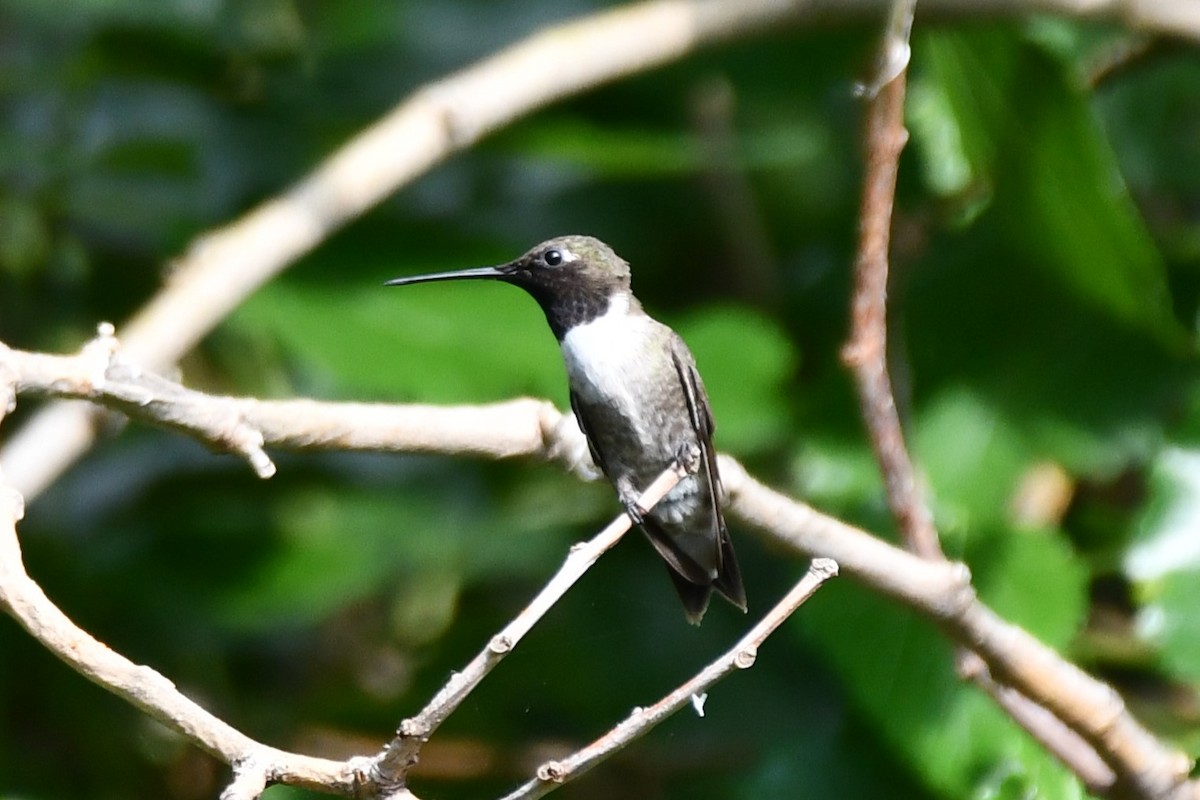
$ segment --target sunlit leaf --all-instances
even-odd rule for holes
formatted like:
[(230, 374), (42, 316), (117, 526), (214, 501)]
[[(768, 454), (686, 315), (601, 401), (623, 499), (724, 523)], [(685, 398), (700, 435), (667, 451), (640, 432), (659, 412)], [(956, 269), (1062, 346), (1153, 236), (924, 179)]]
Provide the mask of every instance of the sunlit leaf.
[(1138, 614), (1138, 630), (1141, 636), (1157, 648), (1166, 667), (1184, 680), (1200, 681), (1200, 577), (1200, 454), (1195, 449), (1172, 447), (1160, 454), (1150, 474), (1149, 497), (1137, 521), (1136, 535), (1124, 559), (1125, 572), (1137, 583), (1144, 603)]
[(959, 388), (945, 391), (925, 405), (915, 427), (914, 451), (922, 473), (928, 476), (932, 496), (943, 537), (956, 540), (978, 534), (980, 528), (990, 528), (1004, 521), (1008, 515), (1008, 505), (1020, 470), (1030, 456), (1020, 433), (999, 409), (989, 408), (982, 397), (965, 389)]
[(1153, 589), (1152, 598), (1139, 612), (1139, 633), (1158, 647), (1165, 666), (1180, 679), (1193, 682), (1200, 681), (1200, 616), (1195, 612), (1200, 606), (1200, 569), (1193, 567), (1173, 571), (1161, 579)]

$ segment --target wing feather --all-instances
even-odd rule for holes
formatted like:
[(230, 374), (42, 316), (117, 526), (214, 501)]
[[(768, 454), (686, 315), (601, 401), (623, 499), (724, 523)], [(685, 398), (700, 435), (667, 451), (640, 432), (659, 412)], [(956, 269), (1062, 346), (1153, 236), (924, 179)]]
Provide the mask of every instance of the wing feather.
[(611, 477), (611, 475), (594, 443), (594, 439), (589, 432), (589, 424), (587, 420), (583, 405), (577, 393), (573, 389), (570, 393), (570, 404), (578, 424), (586, 439), (593, 461), (605, 475)]
[(701, 453), (702, 461), (701, 470), (705, 475), (716, 536), (718, 573), (712, 585), (742, 610), (746, 610), (746, 597), (740, 571), (720, 505), (721, 484), (713, 441), (715, 423), (704, 387), (691, 355), (682, 340), (676, 335), (672, 352), (672, 357), (684, 394)]

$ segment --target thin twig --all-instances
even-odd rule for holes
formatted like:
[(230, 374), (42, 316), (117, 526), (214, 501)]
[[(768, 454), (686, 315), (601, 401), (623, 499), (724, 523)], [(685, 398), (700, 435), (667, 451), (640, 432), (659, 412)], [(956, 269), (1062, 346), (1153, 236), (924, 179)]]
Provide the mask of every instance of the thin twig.
[[(1158, 740), (1129, 713), (1119, 695), (1106, 684), (1090, 676), (1024, 630), (1000, 618), (974, 595), (965, 566), (938, 560), (925, 560), (775, 491), (752, 479), (735, 460), (723, 458), (719, 468), (729, 496), (729, 511), (767, 535), (773, 543), (782, 543), (804, 554), (823, 554), (836, 560), (845, 574), (908, 606), (937, 624), (953, 642), (976, 653), (988, 666), (993, 676), (1048, 710), (1086, 741), (1115, 772), (1119, 782), (1100, 794), (1150, 799), (1195, 800), (1200, 797), (1200, 784), (1187, 780), (1192, 761), (1182, 752)], [(1122, 784), (1136, 787), (1126, 795), (1116, 794)]]
[(736, 670), (748, 669), (754, 664), (760, 647), (771, 634), (820, 588), (825, 581), (837, 575), (839, 566), (832, 559), (816, 558), (801, 581), (775, 606), (732, 648), (715, 660), (695, 676), (649, 707), (634, 709), (630, 716), (592, 743), (565, 758), (548, 762), (538, 768), (536, 777), (506, 796), (503, 800), (534, 800), (549, 793), (563, 784), (578, 777), (648, 732), (683, 707), (697, 704), (697, 698), (706, 698), (706, 691), (717, 682)]
[(906, 448), (887, 368), (887, 327), (886, 308), (890, 232), (899, 158), (907, 139), (903, 118), (909, 29), (911, 25), (913, 0), (897, 3), (885, 41), (877, 84), (868, 91), (865, 145), (866, 163), (859, 229), (859, 244), (855, 270), (855, 288), (852, 303), (852, 329), (850, 339), (843, 351), (843, 359), (854, 372), (864, 421), (885, 481), (888, 504), (908, 547), (925, 558), (944, 558), (931, 517)]
[[(376, 763), (375, 778), (381, 784), (401, 784), (408, 771), (416, 762), (421, 747), (444, 721), (558, 600), (579, 580), (604, 552), (616, 545), (633, 524), (628, 514), (622, 513), (602, 531), (590, 540), (573, 547), (560, 569), (523, 611), (489, 642), (461, 672), (456, 673), (418, 715), (403, 721), (394, 737)], [(675, 465), (663, 472), (638, 498), (639, 508), (652, 509), (687, 474), (683, 467)]]

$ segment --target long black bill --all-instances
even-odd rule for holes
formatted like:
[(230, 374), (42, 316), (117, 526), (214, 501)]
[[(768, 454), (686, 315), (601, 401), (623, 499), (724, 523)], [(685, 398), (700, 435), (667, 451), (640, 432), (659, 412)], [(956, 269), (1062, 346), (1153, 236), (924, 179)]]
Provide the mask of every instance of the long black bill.
[(473, 279), (503, 279), (508, 277), (508, 273), (497, 267), (482, 267), (472, 269), (397, 278), (386, 281), (385, 286), (397, 286), (431, 282)]

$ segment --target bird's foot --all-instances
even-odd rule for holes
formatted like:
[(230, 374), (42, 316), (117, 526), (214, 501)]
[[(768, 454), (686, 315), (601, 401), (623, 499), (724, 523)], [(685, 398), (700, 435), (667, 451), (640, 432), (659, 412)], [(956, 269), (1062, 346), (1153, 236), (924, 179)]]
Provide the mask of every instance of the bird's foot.
[(685, 443), (680, 445), (675, 454), (675, 463), (690, 475), (694, 475), (700, 471), (702, 450), (696, 443)]
[(627, 515), (634, 525), (641, 525), (648, 510), (644, 508), (638, 503), (636, 498), (633, 499), (623, 500), (622, 501)]

